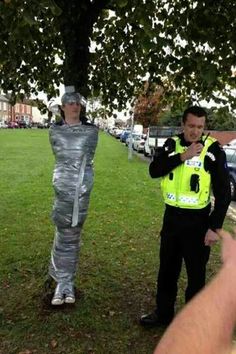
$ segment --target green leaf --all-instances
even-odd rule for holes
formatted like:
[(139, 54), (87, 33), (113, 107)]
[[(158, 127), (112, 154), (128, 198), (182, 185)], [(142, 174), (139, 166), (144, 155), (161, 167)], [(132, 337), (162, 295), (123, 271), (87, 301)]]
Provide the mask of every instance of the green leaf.
[(33, 25), (37, 22), (36, 21), (33, 14), (27, 11), (24, 11), (23, 17), (26, 23), (30, 25)]
[(213, 64), (209, 64), (211, 65), (206, 66), (200, 74), (203, 79), (209, 84), (211, 84), (216, 81), (216, 80), (218, 76), (218, 71), (217, 67)]
[(127, 6), (128, 2), (128, 0), (117, 0), (116, 3), (118, 7), (122, 8), (126, 6)]
[(50, 8), (52, 12), (52, 14), (56, 16), (60, 16), (62, 13), (62, 9), (55, 3), (56, 2), (52, 0), (50, 1), (51, 3)]

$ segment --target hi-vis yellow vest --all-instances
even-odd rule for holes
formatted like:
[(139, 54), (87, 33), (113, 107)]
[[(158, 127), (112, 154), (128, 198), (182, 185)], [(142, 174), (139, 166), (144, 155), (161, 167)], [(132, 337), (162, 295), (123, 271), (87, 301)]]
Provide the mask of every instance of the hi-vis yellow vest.
[[(167, 204), (176, 207), (194, 209), (201, 209), (208, 205), (210, 201), (211, 181), (211, 176), (204, 168), (204, 160), (209, 146), (217, 140), (211, 137), (207, 138), (203, 136), (203, 142), (206, 138), (203, 149), (200, 155), (187, 160), (173, 170), (167, 175), (162, 178), (161, 185), (164, 201)], [(173, 137), (176, 143), (175, 154), (185, 152), (188, 147), (181, 146), (179, 137)]]

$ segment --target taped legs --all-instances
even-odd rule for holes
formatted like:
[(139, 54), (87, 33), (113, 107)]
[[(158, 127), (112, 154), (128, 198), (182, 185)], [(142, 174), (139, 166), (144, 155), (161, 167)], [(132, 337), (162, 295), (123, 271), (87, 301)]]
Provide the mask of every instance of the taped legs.
[(66, 303), (75, 303), (74, 280), (78, 264), (79, 258), (80, 242), (81, 226), (76, 226), (78, 227), (62, 228), (56, 227), (55, 236), (53, 246), (51, 253), (51, 260), (49, 268), (49, 273), (51, 276), (57, 283), (57, 284), (52, 301), (52, 305), (61, 305), (65, 302)]
[(80, 242), (81, 226), (76, 226), (78, 227), (62, 228), (56, 227), (55, 237), (51, 254), (51, 260), (49, 268), (49, 273), (56, 282), (69, 282), (73, 281), (76, 273), (79, 258)]

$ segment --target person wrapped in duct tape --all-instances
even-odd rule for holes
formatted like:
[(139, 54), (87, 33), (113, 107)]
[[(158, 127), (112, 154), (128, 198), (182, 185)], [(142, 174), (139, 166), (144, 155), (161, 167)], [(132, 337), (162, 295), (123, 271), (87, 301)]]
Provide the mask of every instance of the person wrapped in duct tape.
[(49, 134), (49, 138), (55, 158), (55, 166), (53, 174), (53, 185), (55, 193), (55, 197), (52, 214), (52, 218), (55, 225), (55, 235), (51, 255), (51, 259), (49, 267), (49, 274), (55, 281), (57, 285), (51, 303), (53, 305), (61, 305), (64, 303), (74, 303), (75, 299), (74, 282), (78, 264), (80, 245), (80, 237), (82, 228), (87, 215), (88, 210), (90, 193), (93, 186), (93, 160), (98, 138), (98, 128), (85, 120), (81, 115), (82, 106), (86, 104), (84, 99), (79, 93), (69, 92), (62, 95), (61, 104), (62, 120), (58, 123), (50, 127)]

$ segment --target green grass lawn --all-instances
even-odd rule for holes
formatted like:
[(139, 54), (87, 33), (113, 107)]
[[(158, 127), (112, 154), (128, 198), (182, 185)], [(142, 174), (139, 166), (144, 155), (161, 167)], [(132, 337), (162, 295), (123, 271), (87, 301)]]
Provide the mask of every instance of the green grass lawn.
[[(90, 210), (83, 232), (80, 262), (76, 285), (80, 293), (80, 297), (75, 306), (67, 309), (59, 310), (52, 310), (45, 304), (45, 283), (54, 231), (50, 218), (53, 196), (51, 181), (54, 161), (48, 141), (48, 130), (0, 130), (0, 256), (0, 354), (46, 354), (50, 353), (63, 354), (151, 353), (162, 334), (160, 329), (145, 330), (139, 326), (138, 320), (141, 314), (154, 308), (156, 273), (158, 265), (159, 233), (162, 221), (163, 205), (158, 181), (150, 178), (148, 174), (148, 164), (137, 157), (128, 162), (127, 148), (118, 141), (101, 132), (95, 160), (95, 184), (91, 197)], [(208, 278), (215, 274), (220, 264), (218, 245), (213, 250), (208, 269)], [(180, 290), (178, 296), (177, 309), (182, 308), (186, 279), (184, 269), (180, 281)], [(226, 228), (230, 227), (231, 223), (227, 221)]]

